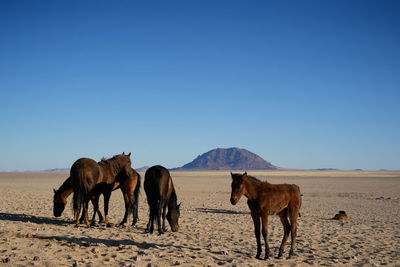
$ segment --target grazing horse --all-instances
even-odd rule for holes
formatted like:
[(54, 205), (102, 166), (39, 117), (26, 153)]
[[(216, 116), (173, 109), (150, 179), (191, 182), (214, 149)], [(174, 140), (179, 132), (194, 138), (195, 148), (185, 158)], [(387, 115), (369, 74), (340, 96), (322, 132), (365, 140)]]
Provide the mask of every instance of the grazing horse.
[[(113, 190), (120, 188), (122, 192), (125, 203), (125, 213), (124, 218), (119, 225), (124, 225), (127, 221), (128, 215), (133, 212), (133, 221), (132, 226), (134, 226), (138, 219), (138, 206), (140, 186), (141, 182), (141, 178), (139, 174), (132, 168), (128, 177), (126, 177), (123, 175), (118, 175), (114, 185)], [(70, 176), (64, 182), (58, 190), (54, 189), (53, 206), (53, 212), (55, 217), (60, 217), (66, 206), (68, 196), (73, 192), (72, 180)], [(103, 216), (98, 209), (99, 223), (105, 222)], [(91, 201), (95, 206), (98, 201), (99, 200), (92, 197)], [(84, 219), (84, 215), (83, 212), (80, 221), (82, 223)], [(95, 213), (93, 213), (92, 226), (95, 219)]]
[(94, 205), (94, 215), (98, 211), (98, 200), (101, 193), (104, 197), (104, 207), (105, 223), (108, 227), (110, 226), (108, 216), (109, 201), (111, 193), (114, 188), (118, 176), (124, 175), (128, 178), (131, 173), (131, 162), (130, 157), (131, 153), (127, 154), (123, 153), (124, 154), (116, 155), (109, 159), (103, 159), (98, 163), (91, 159), (87, 158), (78, 159), (72, 166), (70, 172), (70, 176), (72, 180), (73, 192), (74, 192), (73, 199), (75, 222), (77, 228), (79, 225), (79, 215), (83, 207), (83, 210), (85, 222), (87, 227), (90, 227), (88, 216), (88, 201), (93, 198), (97, 201)]
[[(146, 231), (152, 233), (154, 229), (154, 220), (157, 219), (158, 231), (160, 235), (166, 231), (165, 220), (166, 215), (169, 223), (173, 232), (177, 232), (179, 227), (178, 222), (180, 214), (180, 204), (177, 206), (177, 198), (170, 173), (167, 169), (159, 165), (148, 168), (145, 174), (144, 187), (147, 197), (147, 201), (149, 206), (150, 212), (149, 220)], [(166, 214), (166, 209), (168, 206), (168, 213)], [(162, 217), (162, 228), (161, 225), (161, 215)]]
[(260, 258), (261, 253), (260, 226), (260, 219), (262, 226), (262, 233), (265, 244), (265, 259), (269, 258), (269, 251), (267, 235), (268, 217), (271, 214), (278, 214), (284, 227), (284, 235), (279, 250), (278, 258), (281, 258), (284, 251), (284, 247), (290, 232), (291, 234), (291, 246), (289, 254), (289, 259), (293, 254), (295, 241), (296, 239), (296, 223), (301, 203), (301, 194), (298, 185), (282, 184), (270, 184), (267, 182), (263, 182), (251, 176), (248, 176), (246, 171), (244, 174), (233, 174), (231, 171), (232, 181), (232, 189), (230, 201), (234, 206), (244, 194), (248, 199), (248, 204), (254, 224), (257, 244), (257, 251), (256, 258)]

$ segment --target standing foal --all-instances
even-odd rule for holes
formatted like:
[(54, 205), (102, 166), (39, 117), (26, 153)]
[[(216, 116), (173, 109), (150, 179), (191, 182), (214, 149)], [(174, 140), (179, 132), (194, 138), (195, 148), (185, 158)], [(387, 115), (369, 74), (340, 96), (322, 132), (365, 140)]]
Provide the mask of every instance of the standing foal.
[(244, 174), (233, 174), (231, 171), (232, 181), (232, 189), (230, 202), (235, 205), (244, 194), (248, 199), (248, 205), (251, 211), (251, 215), (254, 223), (256, 240), (257, 240), (257, 251), (256, 258), (260, 258), (261, 253), (260, 226), (261, 219), (262, 233), (265, 244), (265, 259), (269, 258), (269, 251), (267, 235), (268, 216), (274, 213), (278, 215), (284, 227), (284, 235), (279, 250), (278, 258), (281, 258), (284, 250), (284, 246), (290, 233), (291, 233), (291, 246), (289, 254), (289, 259), (293, 254), (295, 241), (296, 239), (296, 223), (301, 203), (301, 194), (298, 185), (282, 184), (270, 184), (267, 182), (263, 182), (251, 176), (248, 176), (246, 171)]

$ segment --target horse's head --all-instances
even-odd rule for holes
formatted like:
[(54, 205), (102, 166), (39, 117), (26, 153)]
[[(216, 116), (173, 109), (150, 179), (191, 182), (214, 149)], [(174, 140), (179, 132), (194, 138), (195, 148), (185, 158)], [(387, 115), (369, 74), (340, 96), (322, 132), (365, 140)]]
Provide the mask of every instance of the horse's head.
[(65, 208), (66, 204), (66, 198), (64, 198), (62, 197), (60, 192), (54, 189), (54, 193), (53, 202), (54, 206), (53, 207), (53, 213), (55, 217), (60, 217)]
[(232, 205), (236, 205), (236, 204), (244, 193), (245, 193), (245, 189), (243, 185), (244, 181), (243, 182), (243, 177), (247, 177), (247, 172), (246, 172), (243, 174), (235, 174), (231, 172), (232, 182), (231, 187), (232, 189), (230, 201)]
[(124, 152), (121, 154), (116, 156), (120, 167), (121, 167), (121, 170), (123, 170), (124, 174), (126, 177), (130, 177), (132, 174), (131, 161), (130, 157), (131, 155), (131, 151), (129, 154), (125, 154), (125, 152)]
[(171, 227), (171, 229), (173, 232), (177, 232), (179, 228), (178, 219), (179, 221), (180, 213), (180, 205), (182, 204), (180, 204), (170, 209), (169, 207), (167, 215), (167, 219)]

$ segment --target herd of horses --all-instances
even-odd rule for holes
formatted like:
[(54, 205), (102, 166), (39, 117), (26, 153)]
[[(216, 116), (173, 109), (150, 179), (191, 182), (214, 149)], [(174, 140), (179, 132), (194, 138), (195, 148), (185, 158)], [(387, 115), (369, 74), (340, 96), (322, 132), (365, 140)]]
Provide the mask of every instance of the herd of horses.
[[(70, 177), (66, 179), (58, 190), (54, 190), (53, 207), (54, 216), (59, 217), (65, 208), (68, 196), (73, 193), (73, 205), (75, 224), (77, 228), (82, 222), (88, 227), (96, 225), (96, 213), (99, 217), (99, 223), (104, 223), (110, 228), (108, 215), (109, 201), (112, 191), (121, 189), (125, 205), (125, 213), (120, 225), (124, 225), (127, 221), (129, 214), (133, 215), (132, 226), (138, 222), (138, 210), (139, 194), (141, 183), (141, 176), (131, 166), (130, 154), (123, 153), (108, 159), (103, 159), (98, 162), (88, 158), (82, 158), (75, 161), (70, 170)], [(279, 216), (284, 229), (284, 235), (279, 250), (278, 258), (282, 257), (285, 245), (290, 233), (291, 237), (291, 245), (289, 253), (289, 259), (294, 253), (294, 245), (296, 240), (297, 222), (301, 205), (301, 195), (299, 187), (293, 184), (271, 184), (265, 181), (261, 181), (245, 173), (241, 174), (231, 173), (232, 180), (230, 201), (233, 206), (238, 202), (242, 195), (246, 196), (253, 221), (257, 245), (256, 258), (260, 258), (262, 251), (260, 233), (260, 227), (265, 246), (265, 259), (269, 259), (269, 250), (267, 234), (268, 216), (274, 214)], [(144, 187), (149, 208), (149, 219), (145, 232), (154, 233), (154, 221), (157, 221), (158, 232), (161, 236), (166, 230), (165, 217), (174, 233), (179, 230), (180, 205), (177, 201), (177, 197), (171, 176), (168, 170), (162, 166), (157, 165), (148, 169), (145, 174)], [(90, 223), (88, 216), (88, 203), (92, 202), (94, 209), (93, 216)], [(104, 218), (99, 209), (99, 199), (102, 194), (104, 198)]]

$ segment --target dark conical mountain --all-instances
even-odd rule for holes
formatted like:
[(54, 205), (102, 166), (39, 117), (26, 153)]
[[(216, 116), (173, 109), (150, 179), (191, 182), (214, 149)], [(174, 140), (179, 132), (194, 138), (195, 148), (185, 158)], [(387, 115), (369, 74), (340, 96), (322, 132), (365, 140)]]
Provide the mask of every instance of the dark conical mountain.
[(217, 148), (207, 152), (199, 156), (191, 162), (179, 168), (173, 170), (274, 170), (279, 168), (266, 161), (257, 155), (245, 149), (235, 148), (229, 148), (225, 149), (221, 148)]

